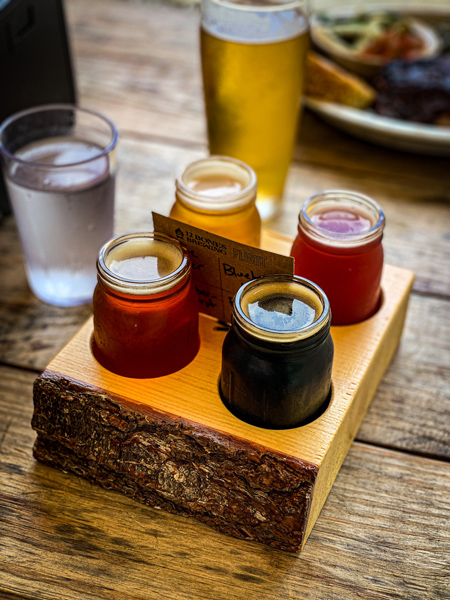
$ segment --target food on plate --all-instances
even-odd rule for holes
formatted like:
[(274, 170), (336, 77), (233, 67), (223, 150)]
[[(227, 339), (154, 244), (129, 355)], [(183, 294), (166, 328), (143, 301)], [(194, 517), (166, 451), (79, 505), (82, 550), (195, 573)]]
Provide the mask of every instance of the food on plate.
[(442, 46), (441, 51), (442, 53), (446, 52), (450, 52), (450, 15), (440, 21), (436, 23), (435, 26), (437, 32), (441, 39)]
[(378, 93), (375, 105), (375, 109), (379, 114), (393, 118), (425, 123), (435, 123), (442, 124), (446, 122), (450, 113), (450, 53), (430, 60), (409, 62), (410, 61), (394, 61), (384, 66), (376, 82)]
[(375, 98), (376, 94), (375, 90), (361, 78), (346, 71), (342, 68), (323, 57), (313, 52), (308, 52), (306, 60), (305, 83), (305, 95), (314, 98), (326, 101), (334, 102), (362, 109), (366, 108), (372, 104)]
[(436, 56), (440, 52), (442, 44), (441, 39), (434, 28), (421, 21), (400, 13), (381, 11), (358, 14), (343, 14), (319, 13), (312, 18), (311, 25), (311, 33), (313, 41), (319, 48), (345, 67), (366, 76), (373, 76), (381, 66), (393, 59), (405, 59), (412, 60)]

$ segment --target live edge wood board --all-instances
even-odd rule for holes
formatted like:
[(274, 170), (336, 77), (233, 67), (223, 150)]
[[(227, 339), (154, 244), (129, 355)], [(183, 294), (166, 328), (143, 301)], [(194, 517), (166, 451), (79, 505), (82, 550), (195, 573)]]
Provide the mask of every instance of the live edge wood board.
[[(412, 272), (386, 265), (382, 279), (383, 303), (376, 316), (358, 325), (332, 328), (335, 351), (332, 379), (333, 387), (330, 405), (321, 417), (306, 426), (282, 431), (266, 430), (249, 425), (235, 418), (222, 404), (217, 387), (221, 361), (221, 346), (226, 332), (218, 322), (208, 317), (201, 317), (201, 348), (194, 362), (175, 374), (155, 379), (135, 380), (114, 375), (96, 362), (91, 353), (92, 319), (88, 322), (48, 366), (34, 384), (35, 411), (32, 424), (38, 435), (34, 450), (36, 459), (51, 466), (77, 474), (106, 488), (119, 491), (147, 504), (181, 515), (194, 517), (223, 532), (241, 538), (257, 541), (282, 550), (299, 551), (306, 542), (379, 383), (392, 358), (401, 336), (413, 276)], [(284, 237), (265, 234), (264, 247), (282, 253), (290, 247)]]

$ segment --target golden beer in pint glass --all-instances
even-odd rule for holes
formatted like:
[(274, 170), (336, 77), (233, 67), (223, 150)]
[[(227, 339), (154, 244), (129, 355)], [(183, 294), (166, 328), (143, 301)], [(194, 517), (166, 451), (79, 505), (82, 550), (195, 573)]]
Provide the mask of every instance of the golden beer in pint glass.
[(304, 0), (286, 2), (273, 0), (202, 0), (201, 49), (203, 79), (209, 142), (211, 154), (227, 155), (244, 161), (256, 171), (258, 182), (257, 204), (262, 220), (266, 221), (275, 216), (279, 209), (288, 168), (293, 156), (303, 83), (304, 64), (308, 41), (308, 25)]

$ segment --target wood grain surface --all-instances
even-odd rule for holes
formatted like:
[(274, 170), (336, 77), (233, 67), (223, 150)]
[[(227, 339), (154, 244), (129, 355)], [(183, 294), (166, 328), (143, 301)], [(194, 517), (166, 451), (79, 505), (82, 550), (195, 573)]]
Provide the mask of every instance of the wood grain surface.
[[(222, 535), (199, 523), (142, 506), (118, 494), (99, 489), (78, 478), (38, 465), (31, 456), (35, 435), (30, 426), (32, 410), (31, 389), (34, 378), (73, 335), (91, 313), (90, 306), (64, 310), (42, 304), (28, 290), (18, 237), (12, 216), (0, 222), (0, 598), (57, 600), (179, 598), (219, 599), (378, 600), (441, 600), (450, 597), (449, 547), (450, 417), (450, 268), (450, 172), (448, 160), (410, 155), (364, 143), (336, 131), (306, 111), (298, 135), (295, 164), (289, 174), (283, 212), (270, 227), (293, 237), (301, 204), (309, 194), (332, 187), (358, 189), (380, 201), (388, 219), (384, 244), (387, 263), (414, 270), (416, 277), (401, 345), (380, 387), (301, 556), (294, 556)], [(151, 210), (167, 214), (173, 201), (174, 177), (190, 161), (207, 153), (198, 52), (198, 9), (133, 0), (65, 0), (81, 104), (110, 115), (121, 131), (116, 219), (117, 233), (151, 228)]]
[[(0, 436), (0, 591), (19, 598), (105, 599), (180, 598), (220, 599), (237, 598), (289, 599), (352, 600), (368, 599), (385, 600), (394, 598), (414, 600), (447, 598), (450, 571), (448, 551), (450, 540), (448, 524), (450, 481), (447, 464), (359, 443), (354, 444), (304, 550), (297, 556), (269, 549), (259, 544), (240, 541), (218, 533), (197, 522), (143, 506), (117, 493), (105, 491), (81, 479), (40, 465), (33, 460), (31, 452), (34, 434), (29, 426), (32, 413), (31, 390), (34, 375), (9, 367), (0, 367), (3, 392), (0, 403), (0, 416), (10, 423)], [(29, 399), (18, 406), (17, 398)]]

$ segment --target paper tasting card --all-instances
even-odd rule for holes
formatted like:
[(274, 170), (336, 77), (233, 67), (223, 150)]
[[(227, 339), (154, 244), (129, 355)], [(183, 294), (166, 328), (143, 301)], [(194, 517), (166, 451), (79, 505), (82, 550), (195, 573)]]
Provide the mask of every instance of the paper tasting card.
[(227, 323), (231, 323), (232, 303), (235, 294), (243, 284), (257, 277), (267, 274), (294, 274), (294, 259), (227, 239), (153, 212), (154, 231), (162, 232), (179, 240), (186, 247), (192, 262), (192, 272), (193, 282), (200, 302), (200, 312), (214, 317)]

